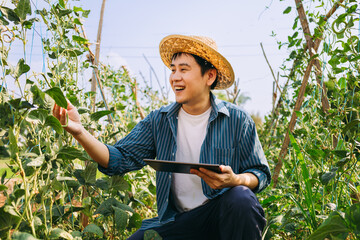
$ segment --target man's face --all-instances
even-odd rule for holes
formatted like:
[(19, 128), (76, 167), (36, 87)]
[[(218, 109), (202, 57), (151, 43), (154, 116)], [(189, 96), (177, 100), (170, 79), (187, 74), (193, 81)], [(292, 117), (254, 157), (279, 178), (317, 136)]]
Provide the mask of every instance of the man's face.
[(216, 70), (210, 71), (212, 70), (207, 71), (203, 77), (201, 73), (201, 68), (194, 58), (194, 57), (188, 54), (182, 54), (172, 61), (171, 68), (170, 83), (175, 94), (176, 102), (183, 104), (183, 109), (189, 113), (193, 112), (190, 110), (195, 109), (210, 103), (209, 99), (210, 85), (215, 81), (216, 75)]

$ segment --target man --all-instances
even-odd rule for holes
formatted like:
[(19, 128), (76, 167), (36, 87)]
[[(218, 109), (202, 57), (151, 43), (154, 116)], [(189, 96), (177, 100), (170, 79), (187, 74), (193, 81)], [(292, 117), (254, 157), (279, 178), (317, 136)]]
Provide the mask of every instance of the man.
[(67, 110), (55, 105), (53, 113), (62, 124), (66, 124), (66, 113), (69, 117), (68, 127), (64, 128), (75, 137), (93, 159), (99, 163), (99, 171), (109, 175), (120, 174), (139, 169), (147, 164), (142, 160), (148, 158), (184, 162), (220, 164), (221, 173), (216, 173), (206, 169), (191, 170), (192, 175), (166, 172), (156, 172), (158, 217), (143, 221), (142, 227), (128, 239), (143, 239), (145, 229), (154, 229), (165, 239), (261, 239), (261, 234), (266, 222), (263, 210), (254, 194), (263, 190), (270, 182), (270, 171), (256, 132), (255, 124), (249, 115), (233, 104), (217, 100), (210, 89), (224, 89), (232, 85), (235, 77), (230, 63), (217, 51), (215, 42), (208, 38), (192, 36), (171, 35), (164, 38), (160, 44), (160, 54), (163, 61), (171, 70), (170, 83), (175, 94), (176, 102), (152, 112), (133, 129), (130, 134), (112, 146), (105, 145), (94, 138), (82, 126), (76, 110), (70, 103)]

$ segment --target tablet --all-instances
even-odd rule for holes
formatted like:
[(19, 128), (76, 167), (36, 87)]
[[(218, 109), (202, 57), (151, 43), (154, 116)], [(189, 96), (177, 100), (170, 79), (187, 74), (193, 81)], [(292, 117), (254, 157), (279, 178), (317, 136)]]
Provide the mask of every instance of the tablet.
[(190, 169), (197, 169), (197, 171), (200, 167), (203, 168), (213, 171), (217, 173), (221, 173), (220, 166), (221, 165), (213, 164), (209, 164), (193, 163), (179, 162), (162, 160), (146, 159), (144, 159), (145, 162), (157, 171), (172, 172), (179, 173), (183, 173), (190, 174)]

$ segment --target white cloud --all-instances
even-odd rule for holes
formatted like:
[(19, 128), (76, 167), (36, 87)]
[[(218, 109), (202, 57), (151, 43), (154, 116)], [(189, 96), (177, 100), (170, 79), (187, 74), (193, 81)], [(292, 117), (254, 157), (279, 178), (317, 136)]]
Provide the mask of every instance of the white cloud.
[(111, 51), (103, 55), (104, 54), (101, 54), (100, 59), (101, 62), (106, 65), (109, 65), (115, 68), (116, 69), (122, 67), (120, 66), (125, 66), (131, 73), (131, 70), (128, 63), (126, 59), (121, 56), (116, 52)]

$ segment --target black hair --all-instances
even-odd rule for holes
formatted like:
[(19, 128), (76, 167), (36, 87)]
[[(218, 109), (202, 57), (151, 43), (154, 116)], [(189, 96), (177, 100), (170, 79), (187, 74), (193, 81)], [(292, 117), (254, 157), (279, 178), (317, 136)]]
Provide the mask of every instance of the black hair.
[[(196, 55), (188, 53), (180, 52), (179, 53), (175, 53), (172, 57), (172, 61), (184, 54), (187, 54), (193, 56), (195, 60), (199, 65), (201, 69), (201, 75), (204, 76), (204, 75), (208, 70), (213, 69), (217, 70), (211, 63), (204, 59)], [(212, 85), (211, 85), (210, 89), (214, 89), (217, 83), (218, 77), (217, 75), (216, 78)]]

